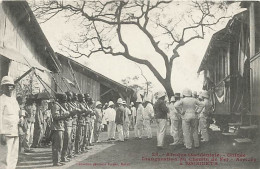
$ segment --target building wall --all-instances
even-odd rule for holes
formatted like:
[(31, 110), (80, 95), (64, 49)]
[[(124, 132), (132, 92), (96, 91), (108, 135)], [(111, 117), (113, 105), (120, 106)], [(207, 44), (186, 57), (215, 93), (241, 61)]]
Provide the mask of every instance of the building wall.
[[(89, 93), (90, 95), (95, 101), (100, 100), (100, 83), (88, 77), (87, 76), (87, 75), (79, 71), (80, 70), (73, 70), (75, 74), (75, 75), (81, 91), (83, 93)], [(57, 81), (59, 86), (62, 88), (63, 92), (68, 91), (68, 88), (69, 86), (69, 90), (75, 92), (75, 93), (79, 93), (77, 86), (73, 86), (68, 84), (68, 83), (63, 81), (60, 76), (67, 78), (68, 79), (75, 84), (74, 81), (71, 70), (67, 62), (67, 59), (60, 59), (62, 65), (62, 69), (61, 76), (60, 75), (59, 74), (55, 74), (55, 78)], [(61, 91), (59, 87), (57, 87), (57, 91)], [(66, 85), (67, 84), (68, 87), (67, 88)]]
[[(47, 67), (46, 60), (46, 58), (44, 58), (37, 53), (33, 44), (30, 44), (28, 38), (23, 35), (21, 28), (19, 25), (15, 25), (16, 21), (16, 18), (12, 18), (10, 14), (4, 10), (4, 7), (1, 1), (0, 4), (0, 48), (6, 49), (5, 48), (14, 50), (19, 53), (23, 54), (22, 55), (26, 56), (26, 58), (34, 60), (40, 64), (45, 67)], [(33, 74), (31, 72), (31, 74), (27, 76), (20, 81), (20, 83), (19, 87), (26, 88), (26, 87), (30, 86), (33, 88), (29, 89), (34, 93), (36, 93), (44, 90), (43, 86), (42, 86)], [(30, 69), (30, 67), (26, 65), (13, 61), (12, 61), (9, 66), (8, 75), (12, 76), (15, 79), (19, 77), (25, 72)], [(37, 72), (48, 85), (53, 87), (54, 85), (51, 79), (50, 75), (44, 72)], [(32, 82), (32, 84), (31, 85), (28, 83)], [(1, 69), (3, 69), (2, 66)], [(28, 31), (30, 30), (25, 30)]]

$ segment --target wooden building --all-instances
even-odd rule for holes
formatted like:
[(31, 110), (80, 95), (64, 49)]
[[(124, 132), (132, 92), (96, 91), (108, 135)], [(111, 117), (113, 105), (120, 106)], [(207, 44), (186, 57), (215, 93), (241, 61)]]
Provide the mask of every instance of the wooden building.
[(12, 76), (14, 79), (18, 79), (19, 77), (24, 76), (17, 84), (17, 90), (18, 94), (24, 95), (32, 93), (37, 93), (46, 89), (42, 86), (39, 82), (34, 73), (30, 71), (33, 66), (38, 75), (45, 81), (47, 85), (54, 87), (54, 84), (51, 77), (49, 72), (55, 72), (59, 71), (59, 62), (54, 52), (45, 36), (40, 27), (34, 15), (26, 1), (1, 1), (0, 4), (0, 66), (1, 64), (0, 73), (0, 78), (6, 75)]
[(219, 126), (222, 127), (228, 126), (228, 123), (233, 122), (239, 123), (241, 125), (250, 125), (254, 124), (259, 125), (260, 109), (260, 88), (259, 90), (260, 82), (260, 43), (260, 2), (254, 1), (256, 2), (243, 2), (239, 5), (246, 10), (237, 14), (229, 21), (225, 28), (219, 31), (213, 35), (205, 54), (198, 71), (198, 73), (204, 71), (204, 84), (203, 89), (211, 91), (212, 95), (212, 100), (214, 104), (214, 115)]
[[(56, 86), (56, 90), (64, 92), (70, 90), (76, 93), (89, 93), (92, 98), (96, 101), (100, 101), (103, 103), (110, 101), (110, 100), (116, 102), (119, 97), (123, 98), (129, 103), (134, 93), (135, 92), (131, 89), (97, 72), (96, 72), (89, 68), (63, 55), (58, 53), (56, 54), (62, 65), (61, 72), (56, 74), (55, 77), (59, 86)], [(81, 91), (78, 90), (77, 84), (78, 84)], [(73, 74), (76, 75), (74, 80)]]

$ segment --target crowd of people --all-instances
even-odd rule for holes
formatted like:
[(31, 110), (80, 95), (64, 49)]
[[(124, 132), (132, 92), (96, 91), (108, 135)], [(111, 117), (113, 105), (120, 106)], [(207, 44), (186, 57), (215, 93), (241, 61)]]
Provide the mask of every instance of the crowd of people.
[[(99, 101), (94, 102), (89, 94), (77, 94), (72, 92), (56, 93), (54, 98), (49, 97), (48, 93), (41, 93), (33, 95), (29, 95), (26, 99), (22, 97), (13, 97), (13, 92), (15, 87), (13, 79), (8, 76), (4, 76), (1, 82), (1, 87), (2, 93), (0, 97), (0, 129), (1, 143), (7, 145), (6, 162), (6, 168), (15, 168), (18, 158), (19, 152), (34, 153), (33, 148), (52, 146), (53, 166), (62, 166), (80, 153), (87, 152), (94, 143), (104, 141), (100, 139), (100, 132), (107, 131), (107, 137), (106, 141), (116, 141), (123, 142), (129, 139), (129, 130), (134, 129), (135, 139), (152, 139), (152, 133), (151, 122), (157, 123), (157, 148), (162, 150), (164, 143), (164, 139), (168, 120), (170, 119), (171, 127), (171, 133), (174, 142), (169, 145), (178, 145), (183, 144), (186, 149), (191, 149), (193, 145), (195, 148), (199, 147), (199, 132), (203, 142), (209, 141), (208, 129), (209, 125), (207, 119), (212, 107), (209, 98), (209, 94), (205, 91), (198, 95), (187, 88), (183, 91), (182, 96), (178, 93), (171, 97), (169, 102), (166, 102), (166, 92), (159, 92), (157, 96), (157, 100), (153, 105), (153, 96), (148, 94), (141, 96), (137, 96), (136, 102), (129, 105), (120, 97), (116, 102), (110, 101), (104, 105)], [(118, 138), (114, 137), (118, 131)]]

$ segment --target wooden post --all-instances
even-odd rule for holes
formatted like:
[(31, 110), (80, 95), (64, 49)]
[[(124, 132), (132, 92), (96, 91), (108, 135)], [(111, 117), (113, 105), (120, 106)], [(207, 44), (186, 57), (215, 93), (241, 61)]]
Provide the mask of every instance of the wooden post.
[(250, 58), (252, 58), (255, 54), (255, 17), (254, 2), (252, 2), (250, 3), (249, 12), (249, 19), (250, 23), (249, 27), (250, 31)]

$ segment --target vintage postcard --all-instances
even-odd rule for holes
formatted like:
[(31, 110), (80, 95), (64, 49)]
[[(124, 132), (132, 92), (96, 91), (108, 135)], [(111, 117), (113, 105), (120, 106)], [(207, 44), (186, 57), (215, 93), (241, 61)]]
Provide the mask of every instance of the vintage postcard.
[(132, 169), (156, 169), (160, 168), (185, 169), (201, 168), (206, 169), (260, 169), (259, 125), (260, 121), (260, 1), (231, 1), (143, 0), (74, 0), (40, 0), (18, 1), (0, 0), (0, 77), (1, 82), (0, 97), (0, 169), (38, 169), (42, 168), (101, 169), (127, 168)]

